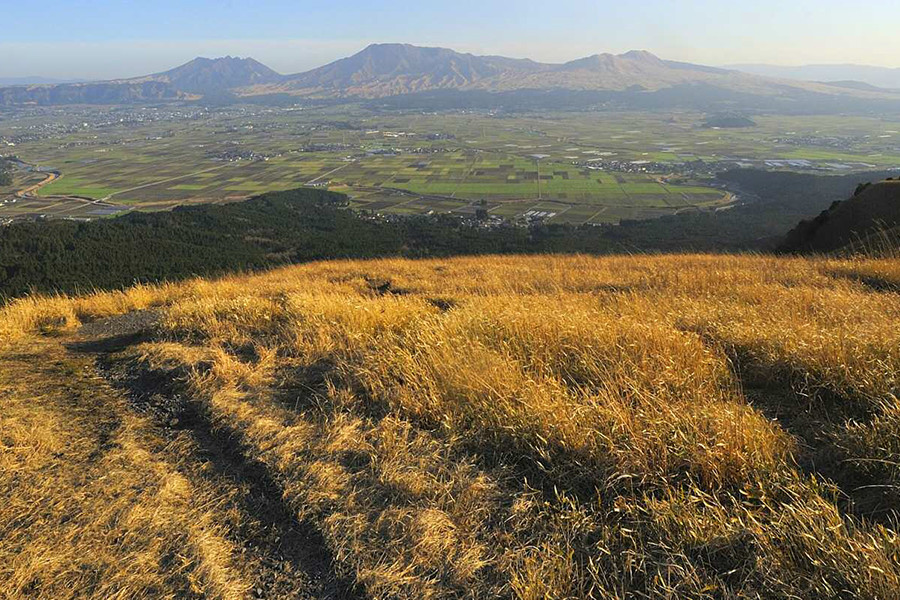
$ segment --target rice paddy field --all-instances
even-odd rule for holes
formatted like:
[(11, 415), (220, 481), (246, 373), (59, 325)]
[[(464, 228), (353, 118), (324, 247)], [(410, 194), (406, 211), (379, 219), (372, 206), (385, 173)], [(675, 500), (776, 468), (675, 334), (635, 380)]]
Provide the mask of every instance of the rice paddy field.
[[(577, 113), (502, 115), (487, 113), (383, 113), (352, 107), (292, 109), (238, 106), (218, 109), (183, 107), (37, 109), (0, 121), (0, 139), (16, 140), (15, 153), (32, 165), (60, 170), (62, 178), (40, 190), (42, 196), (84, 196), (142, 210), (159, 210), (186, 203), (235, 201), (268, 191), (316, 185), (347, 193), (355, 208), (390, 214), (473, 213), (479, 208), (506, 219), (533, 217), (576, 223), (600, 223), (659, 216), (686, 210), (713, 210), (730, 204), (734, 198), (712, 182), (714, 169), (741, 166), (840, 173), (900, 165), (900, 123), (877, 118), (759, 116), (757, 127), (731, 130), (704, 128), (705, 115), (688, 112), (659, 114)], [(697, 170), (684, 166), (696, 160), (711, 165)]]
[(0, 200), (0, 219), (14, 219), (27, 216), (38, 216), (50, 219), (90, 220), (115, 216), (128, 211), (128, 207), (105, 202), (66, 197), (53, 197), (47, 198), (35, 197), (21, 198), (10, 197)]

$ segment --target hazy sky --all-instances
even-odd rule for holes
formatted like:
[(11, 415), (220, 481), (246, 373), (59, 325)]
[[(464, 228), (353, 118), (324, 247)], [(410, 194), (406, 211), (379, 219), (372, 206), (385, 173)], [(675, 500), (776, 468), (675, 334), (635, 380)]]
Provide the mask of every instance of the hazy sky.
[(281, 0), (45, 0), (39, 3), (0, 0), (3, 22), (0, 43), (0, 77), (37, 76), (65, 78), (107, 78), (133, 76), (165, 70), (197, 56), (250, 55), (284, 74), (302, 71), (355, 52), (371, 42), (402, 42), (449, 47), (463, 51), (523, 57), (558, 63), (596, 53), (647, 49), (665, 58), (717, 65), (744, 62), (787, 64), (846, 62), (900, 67), (897, 0), (749, 0), (736, 7), (731, 0), (593, 0), (335, 0), (329, 1)]

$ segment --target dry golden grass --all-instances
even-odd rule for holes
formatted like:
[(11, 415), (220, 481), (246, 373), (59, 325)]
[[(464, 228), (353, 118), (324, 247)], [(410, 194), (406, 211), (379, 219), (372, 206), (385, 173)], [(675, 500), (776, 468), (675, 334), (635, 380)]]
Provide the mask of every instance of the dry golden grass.
[[(234, 561), (234, 549), (216, 520), (223, 503), (209, 489), (194, 485), (154, 448), (167, 445), (155, 435), (146, 420), (127, 411), (102, 380), (88, 375), (89, 361), (65, 355), (59, 346), (43, 340), (5, 346), (0, 363), (0, 398), (4, 399), (0, 422), (0, 554), (0, 598), (159, 598), (204, 597), (228, 599), (243, 598), (248, 587), (241, 569)], [(178, 456), (180, 448), (167, 447), (164, 454)]]
[(153, 340), (129, 351), (136, 365), (177, 380), (218, 426), (239, 436), (248, 457), (264, 463), (298, 517), (316, 523), (340, 567), (373, 598), (794, 597), (900, 598), (900, 540), (893, 522), (900, 493), (900, 296), (884, 283), (900, 280), (898, 261), (718, 256), (623, 257), (516, 257), (415, 261), (337, 261), (283, 269), (274, 272), (74, 299), (25, 300), (8, 305), (0, 316), (0, 335), (11, 339), (70, 329), (80, 321), (152, 306), (162, 312)]
[(71, 332), (83, 323), (105, 317), (154, 307), (169, 302), (183, 294), (189, 293), (191, 288), (189, 284), (183, 284), (179, 286), (170, 285), (152, 286), (138, 285), (124, 291), (116, 292), (100, 292), (72, 298), (63, 296), (47, 297), (27, 297), (16, 300), (0, 308), (0, 341), (12, 341), (36, 333), (56, 333)]

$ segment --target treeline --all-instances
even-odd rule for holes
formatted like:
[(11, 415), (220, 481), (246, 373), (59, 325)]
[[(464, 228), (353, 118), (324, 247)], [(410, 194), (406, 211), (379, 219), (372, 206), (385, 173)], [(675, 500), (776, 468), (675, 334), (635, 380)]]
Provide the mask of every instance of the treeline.
[(591, 228), (548, 226), (525, 229), (511, 226), (487, 229), (452, 216), (420, 217), (391, 220), (360, 215), (346, 208), (346, 196), (319, 190), (302, 189), (268, 194), (241, 203), (180, 208), (166, 213), (132, 213), (121, 218), (84, 222), (58, 221), (17, 223), (0, 229), (0, 294), (8, 298), (31, 292), (72, 292), (123, 287), (136, 282), (151, 282), (242, 270), (253, 270), (283, 264), (331, 258), (364, 258), (390, 256), (416, 257), (519, 252), (598, 252), (611, 250), (612, 245)]
[(0, 158), (0, 186), (9, 186), (13, 184), (12, 166), (10, 163), (1, 157)]
[[(756, 171), (736, 171), (719, 176), (763, 198), (760, 202), (717, 213), (682, 214), (654, 220), (626, 222), (619, 226), (540, 224), (528, 228), (511, 226), (485, 227), (473, 220), (444, 215), (385, 219), (348, 210), (346, 196), (321, 190), (305, 189), (267, 194), (242, 203), (179, 208), (165, 213), (132, 213), (119, 218), (77, 223), (68, 221), (24, 222), (0, 228), (0, 297), (15, 297), (31, 292), (72, 292), (123, 287), (138, 282), (153, 282), (242, 270), (255, 270), (278, 265), (330, 258), (435, 257), (468, 254), (539, 253), (608, 253), (658, 251), (772, 251), (798, 221), (817, 215), (834, 201), (849, 197), (861, 176), (827, 177)], [(866, 174), (874, 180), (881, 174)]]

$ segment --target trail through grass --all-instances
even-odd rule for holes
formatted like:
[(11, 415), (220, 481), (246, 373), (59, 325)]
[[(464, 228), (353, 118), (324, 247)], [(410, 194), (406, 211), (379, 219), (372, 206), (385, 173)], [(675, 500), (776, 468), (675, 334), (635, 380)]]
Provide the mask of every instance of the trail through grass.
[(532, 257), (431, 260), (334, 261), (242, 276), (77, 298), (29, 299), (8, 304), (0, 317), (5, 339), (25, 341), (50, 334), (68, 336), (82, 322), (150, 307), (160, 318), (148, 338), (127, 348), (117, 360), (168, 385), (168, 391), (208, 415), (215, 429), (234, 437), (246, 459), (262, 466), (296, 520), (314, 525), (340, 574), (372, 598), (805, 597), (892, 598), (900, 595), (900, 540), (897, 533), (900, 340), (900, 294), (865, 284), (866, 277), (896, 280), (896, 260), (785, 259), (762, 256)]

